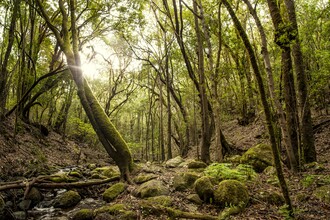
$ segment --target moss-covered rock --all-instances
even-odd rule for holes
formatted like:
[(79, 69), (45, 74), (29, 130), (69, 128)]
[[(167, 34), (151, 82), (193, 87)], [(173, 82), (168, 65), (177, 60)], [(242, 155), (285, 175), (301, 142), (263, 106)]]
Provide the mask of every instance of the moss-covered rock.
[(257, 195), (258, 200), (263, 201), (269, 204), (274, 205), (281, 206), (283, 205), (285, 201), (283, 195), (273, 190), (268, 190), (270, 191), (265, 191), (259, 192), (258, 197)]
[(75, 182), (79, 181), (79, 178), (67, 175), (70, 173), (60, 171), (56, 173), (51, 175), (48, 179), (49, 180), (56, 183), (69, 182)]
[(304, 188), (307, 188), (312, 186), (313, 185), (319, 186), (330, 185), (330, 175), (321, 175), (307, 174), (309, 175), (305, 175), (303, 179), (300, 182)]
[(265, 174), (267, 179), (266, 178), (266, 182), (274, 186), (279, 187), (280, 185), (277, 175), (276, 170), (276, 168), (272, 166), (268, 166), (268, 167), (264, 169), (263, 174)]
[(91, 170), (91, 174), (92, 176), (97, 174), (98, 175), (102, 178), (103, 177), (110, 178), (115, 176), (119, 176), (120, 174), (119, 172), (112, 167), (110, 166), (107, 166), (103, 167), (95, 168), (92, 172)]
[(146, 198), (148, 199), (146, 200), (152, 204), (161, 205), (167, 207), (172, 205), (173, 201), (173, 200), (170, 196), (166, 196), (162, 195), (163, 196), (158, 196)]
[(187, 165), (189, 169), (193, 169), (206, 168), (207, 166), (207, 164), (201, 161), (197, 161), (193, 160), (194, 161), (190, 161)]
[(80, 210), (73, 215), (72, 219), (75, 220), (93, 220), (94, 215), (93, 210), (89, 209), (82, 209)]
[(319, 187), (314, 190), (313, 195), (321, 201), (325, 203), (330, 204), (330, 185), (326, 185)]
[(229, 163), (239, 164), (241, 159), (241, 155), (235, 155), (225, 158), (224, 162)]
[(217, 188), (214, 192), (214, 197), (215, 203), (219, 204), (221, 207), (232, 206), (245, 207), (247, 204), (249, 200), (249, 196), (248, 191), (245, 185), (244, 185), (240, 182), (236, 180), (225, 180), (221, 182), (220, 182)]
[(203, 202), (198, 195), (199, 194), (191, 194), (187, 196), (187, 200), (192, 202), (198, 205), (201, 205)]
[(163, 195), (167, 195), (169, 194), (169, 190), (161, 181), (155, 180), (151, 180), (147, 182), (146, 182), (141, 185), (134, 191), (134, 195), (141, 198), (145, 198)]
[(133, 220), (137, 219), (136, 213), (132, 211), (130, 211), (130, 208), (123, 204), (118, 203), (120, 204), (115, 204), (111, 205), (103, 206), (95, 210), (94, 211), (94, 215), (97, 217), (94, 219), (109, 219), (107, 218), (99, 218), (99, 216), (104, 216), (102, 215), (107, 214), (115, 218), (110, 218), (110, 219), (129, 220)]
[(30, 201), (30, 203), (28, 209), (31, 208), (32, 208), (38, 204), (38, 203), (42, 201), (44, 197), (43, 196), (37, 188), (33, 187), (32, 187), (27, 195), (25, 199)]
[(267, 167), (273, 164), (273, 159), (272, 150), (270, 146), (266, 144), (259, 144), (251, 148), (242, 155), (241, 160), (240, 162), (246, 164), (252, 165), (255, 171), (260, 172), (261, 172)]
[(205, 176), (202, 177), (196, 180), (195, 184), (194, 182), (194, 187), (195, 191), (201, 199), (205, 202), (212, 203), (213, 201), (214, 194), (213, 189), (213, 185), (210, 178), (211, 177)]
[(192, 187), (194, 183), (200, 176), (201, 175), (191, 172), (187, 172), (183, 173), (180, 173), (174, 176), (173, 183), (173, 187), (178, 191), (183, 191)]
[(154, 179), (156, 179), (158, 176), (154, 174), (141, 174), (143, 173), (140, 174), (133, 179), (134, 182), (138, 184), (140, 184), (148, 181)]
[(71, 190), (64, 193), (59, 195), (59, 196), (55, 198), (54, 203), (54, 207), (57, 208), (68, 208), (72, 207), (76, 205), (81, 201), (81, 197), (78, 192)]
[(239, 164), (236, 168), (233, 164), (227, 163), (213, 163), (206, 168), (204, 172), (206, 175), (215, 178), (219, 183), (223, 180), (230, 179), (235, 179), (241, 181), (245, 181), (252, 180), (256, 179), (258, 175), (257, 174), (252, 167), (252, 166), (245, 164)]
[(169, 168), (175, 168), (179, 166), (180, 164), (184, 162), (183, 158), (181, 156), (177, 156), (177, 157), (171, 159), (167, 161), (166, 162), (165, 166)]
[(125, 185), (124, 183), (120, 182), (121, 183), (117, 183), (108, 188), (103, 194), (103, 200), (107, 202), (111, 202), (113, 200), (124, 191), (126, 186)]
[(76, 171), (72, 171), (68, 173), (69, 176), (78, 178), (82, 178), (83, 176), (80, 172)]

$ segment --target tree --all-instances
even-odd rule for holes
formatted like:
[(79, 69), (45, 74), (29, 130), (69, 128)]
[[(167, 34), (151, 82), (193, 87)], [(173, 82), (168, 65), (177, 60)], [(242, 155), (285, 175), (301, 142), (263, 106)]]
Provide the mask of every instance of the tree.
[(40, 0), (37, 0), (38, 12), (46, 22), (48, 27), (51, 29), (61, 49), (66, 57), (68, 67), (78, 90), (78, 96), (85, 111), (98, 137), (108, 153), (114, 160), (119, 168), (121, 173), (121, 177), (125, 180), (130, 181), (129, 175), (133, 168), (133, 163), (130, 151), (125, 141), (111, 122), (98, 102), (92, 92), (88, 83), (82, 74), (79, 50), (79, 38), (77, 30), (77, 4), (75, 0), (70, 0), (66, 1), (60, 0), (58, 1), (61, 17), (61, 32), (51, 20), (49, 14), (46, 10), (46, 7), (42, 4)]

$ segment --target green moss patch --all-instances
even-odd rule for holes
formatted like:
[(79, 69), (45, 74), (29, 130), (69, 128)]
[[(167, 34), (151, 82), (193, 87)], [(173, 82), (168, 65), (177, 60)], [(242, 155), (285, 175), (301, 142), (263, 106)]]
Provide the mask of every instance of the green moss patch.
[(266, 144), (259, 144), (251, 148), (242, 155), (240, 163), (241, 162), (242, 163), (251, 165), (254, 169), (254, 170), (258, 172), (262, 172), (265, 168), (273, 164), (273, 159), (272, 150), (270, 146)]
[(125, 190), (125, 184), (120, 182), (121, 183), (117, 183), (108, 188), (103, 194), (103, 200), (105, 200), (107, 202), (111, 202), (113, 200)]
[(138, 174), (140, 175), (136, 176), (133, 180), (135, 183), (140, 184), (156, 178), (158, 177), (157, 175), (153, 174)]
[(172, 205), (173, 201), (173, 199), (169, 196), (158, 196), (154, 197), (151, 197), (146, 200), (152, 204), (154, 204), (161, 205), (167, 207)]
[(54, 207), (57, 208), (69, 208), (74, 206), (80, 202), (81, 198), (81, 197), (78, 192), (71, 190), (60, 195), (55, 199), (54, 203)]
[(74, 220), (92, 220), (94, 216), (93, 210), (89, 209), (82, 209), (80, 210), (74, 214), (75, 215), (71, 218)]
[(206, 168), (204, 172), (207, 176), (210, 176), (214, 178), (219, 182), (223, 180), (230, 179), (235, 179), (241, 181), (253, 180), (257, 178), (257, 174), (252, 167), (252, 166), (244, 164), (240, 164), (236, 167), (235, 168), (233, 164), (227, 163), (213, 163)]
[(103, 206), (95, 210), (94, 209), (94, 214), (96, 217), (101, 216), (103, 215), (101, 214), (108, 214), (115, 217), (114, 219), (127, 220), (133, 220), (137, 219), (137, 218), (136, 214), (132, 211), (130, 211), (130, 208), (124, 205), (119, 203), (120, 204), (115, 204), (111, 205)]
[(201, 200), (202, 200), (205, 202), (212, 203), (213, 201), (214, 194), (213, 189), (213, 185), (210, 177), (206, 176), (205, 176), (196, 180), (195, 184), (194, 185), (195, 192), (197, 193)]
[(330, 185), (326, 185), (319, 187), (314, 190), (313, 195), (317, 198), (323, 202), (328, 203), (326, 204), (330, 204)]

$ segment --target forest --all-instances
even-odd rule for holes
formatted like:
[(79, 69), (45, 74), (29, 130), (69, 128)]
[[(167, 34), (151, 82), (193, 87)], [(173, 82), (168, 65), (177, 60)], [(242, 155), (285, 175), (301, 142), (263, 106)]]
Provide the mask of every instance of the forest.
[(1, 0), (0, 5), (0, 220), (14, 219), (73, 220), (132, 219), (203, 219), (207, 220), (226, 219), (330, 219), (330, 2), (325, 0), (70, 0)]

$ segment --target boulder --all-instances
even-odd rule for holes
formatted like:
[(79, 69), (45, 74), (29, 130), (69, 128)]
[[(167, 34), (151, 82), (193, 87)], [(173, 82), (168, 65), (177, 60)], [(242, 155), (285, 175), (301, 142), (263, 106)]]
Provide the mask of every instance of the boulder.
[(214, 197), (215, 203), (221, 206), (221, 207), (232, 206), (236, 206), (244, 208), (247, 204), (249, 200), (249, 196), (248, 191), (245, 185), (244, 185), (240, 182), (236, 180), (225, 180), (221, 182), (220, 182), (217, 188), (214, 192)]
[(82, 209), (80, 210), (74, 214), (74, 217), (73, 215), (72, 220), (93, 220), (94, 215), (93, 210), (89, 209)]
[(194, 188), (196, 193), (197, 193), (201, 200), (202, 200), (205, 202), (207, 202), (212, 203), (214, 195), (213, 189), (213, 185), (210, 177), (206, 176), (204, 176), (200, 178), (196, 180), (196, 181), (194, 184)]
[(183, 158), (181, 156), (177, 156), (177, 157), (170, 159), (167, 161), (166, 162), (165, 166), (168, 168), (175, 168), (179, 166), (180, 164), (184, 162)]
[(31, 200), (31, 203), (29, 208), (32, 208), (42, 201), (44, 197), (43, 196), (37, 188), (33, 187), (32, 187), (26, 197), (27, 200)]
[(173, 187), (178, 191), (183, 191), (192, 187), (195, 181), (200, 177), (198, 174), (191, 172), (187, 172), (183, 173), (180, 173), (174, 176), (173, 183)]
[(81, 197), (78, 192), (71, 190), (64, 193), (59, 195), (59, 196), (55, 198), (54, 203), (54, 207), (57, 208), (68, 208), (72, 207), (76, 205), (81, 201)]
[(103, 200), (107, 202), (111, 202), (113, 200), (124, 191), (126, 186), (124, 185), (126, 184), (119, 182), (121, 183), (117, 183), (108, 188), (103, 194)]
[(258, 172), (262, 172), (265, 168), (273, 164), (273, 159), (272, 150), (270, 146), (266, 144), (259, 144), (251, 148), (242, 155), (240, 162), (246, 164), (253, 166), (254, 170)]
[(207, 164), (201, 161), (197, 161), (193, 160), (194, 161), (190, 161), (187, 165), (189, 169), (193, 169), (206, 168), (207, 166)]
[(173, 201), (173, 200), (170, 196), (166, 196), (162, 195), (163, 196), (159, 196), (151, 197), (147, 198), (147, 202), (150, 202), (151, 204), (155, 204), (167, 207), (172, 205)]
[(140, 184), (148, 181), (154, 179), (156, 179), (158, 176), (154, 174), (140, 174), (134, 178), (133, 181), (138, 184)]
[(131, 208), (126, 206), (126, 205), (118, 203), (118, 204), (109, 205), (103, 206), (95, 210), (94, 211), (95, 219), (106, 219), (125, 220), (136, 220), (137, 218), (136, 214), (134, 211), (130, 211)]
[(145, 198), (163, 195), (167, 195), (169, 194), (169, 190), (161, 181), (157, 180), (151, 180), (147, 182), (146, 182), (141, 185), (135, 190), (133, 194), (141, 198)]
[(191, 194), (187, 196), (187, 199), (192, 202), (198, 205), (201, 205), (203, 202), (198, 195), (199, 194)]
[(92, 179), (94, 175), (94, 177), (97, 177), (102, 179), (105, 178), (110, 178), (116, 176), (120, 176), (120, 173), (113, 168), (114, 167), (108, 166), (103, 167), (95, 168), (92, 172), (91, 170)]

